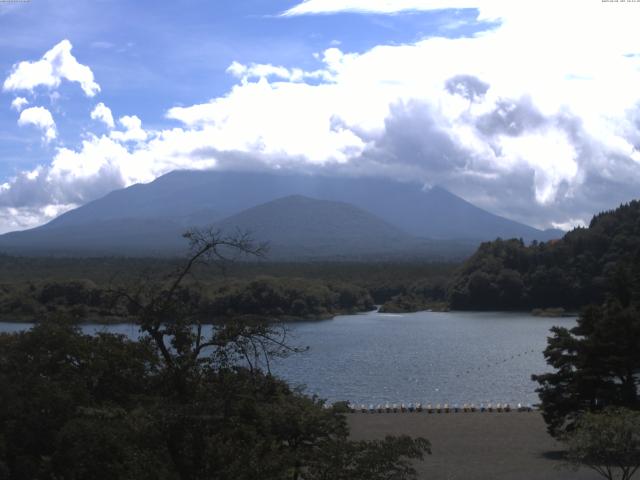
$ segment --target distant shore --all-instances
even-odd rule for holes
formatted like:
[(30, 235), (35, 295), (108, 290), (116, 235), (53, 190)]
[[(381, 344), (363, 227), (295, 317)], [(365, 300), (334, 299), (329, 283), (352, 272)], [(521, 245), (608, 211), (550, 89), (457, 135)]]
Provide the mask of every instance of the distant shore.
[[(424, 312), (450, 313), (457, 313), (472, 312), (465, 310), (450, 310), (443, 308), (439, 308), (405, 311), (400, 310), (396, 311), (383, 309), (380, 305), (376, 305), (376, 309), (361, 312), (347, 311), (334, 312), (321, 315), (310, 315), (303, 317), (297, 317), (289, 315), (284, 315), (277, 318), (268, 318), (269, 321), (286, 323), (307, 322), (312, 322), (330, 320), (338, 316), (360, 315), (374, 313), (378, 312), (384, 314), (388, 313), (397, 314), (408, 314)], [(85, 318), (77, 320), (80, 325), (107, 325), (132, 324), (136, 321), (129, 318), (112, 316), (101, 316), (93, 314)], [(520, 313), (537, 317), (546, 318), (570, 318), (577, 317), (578, 313), (565, 311), (559, 312), (554, 309), (550, 312), (543, 310), (536, 309), (533, 311), (496, 311), (496, 313)], [(0, 316), (0, 323), (16, 323), (33, 324), (38, 323), (39, 320), (30, 315), (12, 315), (6, 314)], [(202, 324), (214, 324), (217, 322), (206, 321)]]
[(424, 437), (432, 442), (432, 454), (416, 465), (420, 480), (595, 480), (601, 477), (585, 468), (577, 472), (563, 467), (563, 446), (547, 434), (544, 422), (540, 413), (535, 411), (528, 413), (480, 413), (430, 414), (424, 413), (368, 414), (356, 413), (347, 415), (352, 437), (357, 440), (382, 438), (386, 435), (396, 435), (405, 434)]

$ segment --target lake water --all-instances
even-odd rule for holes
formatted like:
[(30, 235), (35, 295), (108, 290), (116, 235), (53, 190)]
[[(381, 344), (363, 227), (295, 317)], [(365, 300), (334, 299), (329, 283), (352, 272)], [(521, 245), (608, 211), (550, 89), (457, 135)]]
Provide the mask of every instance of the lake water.
[[(295, 385), (306, 385), (306, 392), (332, 401), (347, 400), (357, 403), (411, 402), (455, 404), (501, 402), (531, 404), (537, 403), (536, 384), (530, 380), (531, 374), (550, 371), (542, 355), (550, 328), (555, 325), (570, 327), (576, 323), (574, 318), (541, 318), (519, 313), (471, 312), (425, 312), (397, 315), (372, 313), (339, 317), (331, 320), (290, 324), (290, 342), (297, 346), (309, 346), (309, 351), (275, 362), (271, 370)], [(87, 325), (82, 328), (88, 333), (103, 329), (137, 337), (137, 327), (130, 325), (101, 326)], [(0, 331), (16, 331), (29, 327), (24, 324), (0, 323)]]

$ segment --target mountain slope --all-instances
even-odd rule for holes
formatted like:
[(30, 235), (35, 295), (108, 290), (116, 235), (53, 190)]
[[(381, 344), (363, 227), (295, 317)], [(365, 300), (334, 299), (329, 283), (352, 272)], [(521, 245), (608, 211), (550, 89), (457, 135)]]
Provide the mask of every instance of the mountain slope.
[(13, 232), (0, 236), (0, 251), (12, 254), (28, 254), (73, 256), (102, 255), (124, 255), (147, 256), (174, 254), (184, 251), (186, 243), (182, 236), (184, 229), (182, 225), (167, 220), (149, 219), (125, 219), (114, 219), (55, 227), (43, 227), (21, 232)]
[(352, 205), (340, 202), (318, 200), (298, 195), (292, 195), (250, 208), (214, 224), (225, 231), (249, 231), (256, 240), (270, 242), (270, 257), (303, 256), (308, 257), (321, 256), (360, 255), (396, 251), (417, 245), (419, 241), (398, 228), (387, 223), (373, 215)]
[(561, 236), (563, 232), (557, 231), (544, 232), (523, 224), (489, 213), (438, 187), (426, 191), (419, 183), (403, 183), (385, 179), (333, 177), (315, 175), (211, 171), (176, 171), (163, 176), (148, 184), (137, 185), (113, 192), (102, 198), (62, 215), (42, 228), (78, 225), (123, 218), (164, 219), (183, 226), (213, 222), (251, 207), (290, 195), (301, 195), (319, 199), (349, 203), (373, 214), (413, 235), (428, 238), (490, 240), (499, 236), (505, 238), (520, 237), (527, 241), (536, 239), (542, 241)]

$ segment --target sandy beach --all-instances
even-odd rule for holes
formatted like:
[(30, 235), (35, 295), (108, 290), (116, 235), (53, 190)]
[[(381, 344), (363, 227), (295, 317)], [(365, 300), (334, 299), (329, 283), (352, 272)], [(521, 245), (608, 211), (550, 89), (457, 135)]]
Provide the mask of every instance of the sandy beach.
[(391, 435), (408, 434), (412, 436), (421, 436), (431, 440), (432, 454), (416, 465), (420, 479), (429, 480), (594, 480), (601, 477), (587, 468), (576, 472), (563, 466), (561, 445), (548, 435), (541, 415), (537, 412), (428, 414), (423, 413), (351, 414), (347, 415), (353, 439), (373, 439)]

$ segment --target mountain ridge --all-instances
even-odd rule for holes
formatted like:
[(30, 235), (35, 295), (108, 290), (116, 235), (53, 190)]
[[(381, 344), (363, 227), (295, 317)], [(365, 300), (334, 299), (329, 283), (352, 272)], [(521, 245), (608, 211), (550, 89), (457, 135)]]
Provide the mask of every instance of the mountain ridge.
[[(361, 211), (405, 234), (402, 244), (410, 250), (414, 245), (454, 240), (468, 243), (501, 238), (522, 238), (526, 241), (555, 239), (563, 233), (543, 231), (490, 213), (439, 187), (426, 190), (418, 183), (404, 183), (386, 179), (367, 177), (354, 178), (265, 172), (201, 171), (173, 171), (147, 184), (139, 184), (112, 192), (99, 199), (61, 215), (47, 224), (34, 229), (0, 236), (0, 248), (12, 250), (63, 250), (67, 235), (67, 249), (96, 247), (97, 251), (125, 249), (127, 238), (138, 245), (135, 250), (150, 251), (175, 250), (182, 240), (179, 233), (191, 227), (219, 224), (229, 226), (229, 218), (276, 200), (301, 203), (303, 198), (310, 199), (309, 208), (322, 207), (306, 214), (296, 213), (297, 220), (288, 224), (284, 230), (300, 226), (311, 216), (324, 215), (325, 224), (343, 210), (351, 212), (353, 225), (357, 225)], [(375, 234), (360, 236), (362, 250), (370, 252)], [(275, 223), (278, 216), (272, 205), (267, 216)], [(307, 235), (304, 240), (309, 245), (313, 244), (313, 236)], [(254, 230), (256, 226), (242, 221), (247, 230)], [(144, 248), (144, 238), (149, 240), (149, 249)], [(315, 229), (315, 236), (321, 236), (323, 231)], [(343, 230), (350, 225), (343, 218)], [(323, 209), (333, 211), (331, 215), (322, 213)], [(373, 223), (364, 223), (375, 230)], [(342, 204), (340, 208), (334, 208), (336, 203)], [(254, 224), (260, 219), (254, 215)], [(347, 249), (354, 253), (356, 247)], [(84, 229), (93, 233), (82, 233)]]

